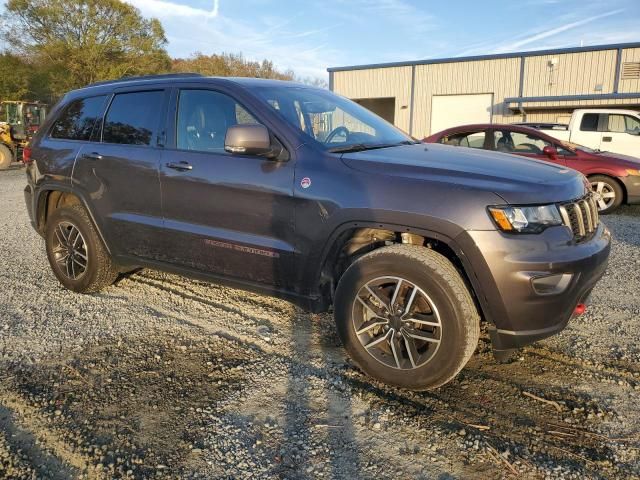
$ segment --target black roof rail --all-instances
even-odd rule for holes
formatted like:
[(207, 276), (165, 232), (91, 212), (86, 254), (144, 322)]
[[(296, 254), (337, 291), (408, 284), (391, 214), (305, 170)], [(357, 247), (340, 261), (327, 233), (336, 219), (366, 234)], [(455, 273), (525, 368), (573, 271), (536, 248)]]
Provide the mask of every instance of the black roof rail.
[(160, 74), (122, 77), (118, 79), (108, 80), (91, 83), (84, 88), (102, 85), (125, 82), (129, 81), (142, 80), (169, 79), (174, 78), (178, 78), (203, 77), (203, 75), (199, 73), (194, 73), (188, 72), (186, 73), (178, 73)]

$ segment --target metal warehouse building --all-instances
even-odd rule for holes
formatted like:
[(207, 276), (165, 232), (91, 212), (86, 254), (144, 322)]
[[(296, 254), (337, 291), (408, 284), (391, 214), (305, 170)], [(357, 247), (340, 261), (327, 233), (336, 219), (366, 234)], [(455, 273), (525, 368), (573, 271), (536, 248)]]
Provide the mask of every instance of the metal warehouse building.
[(330, 90), (355, 100), (414, 136), (420, 138), (448, 127), (469, 123), (567, 122), (573, 109), (588, 107), (640, 109), (640, 42), (632, 43), (467, 57), (328, 68)]

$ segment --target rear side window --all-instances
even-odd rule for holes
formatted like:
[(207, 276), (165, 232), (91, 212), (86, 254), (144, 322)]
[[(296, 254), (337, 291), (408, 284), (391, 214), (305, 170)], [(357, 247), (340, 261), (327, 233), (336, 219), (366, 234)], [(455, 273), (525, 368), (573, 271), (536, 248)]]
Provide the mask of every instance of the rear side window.
[(161, 120), (161, 110), (164, 97), (164, 91), (148, 91), (116, 94), (105, 117), (102, 140), (106, 143), (111, 143), (133, 145), (150, 145)]
[(599, 114), (593, 113), (588, 113), (583, 116), (580, 127), (580, 131), (598, 131)]
[(608, 117), (608, 131), (616, 133), (628, 133), (634, 135), (640, 134), (640, 120), (637, 118), (629, 115), (615, 114), (610, 114)]
[(94, 127), (101, 114), (106, 96), (97, 96), (88, 98), (76, 100), (70, 103), (53, 125), (50, 136), (53, 138), (75, 140), (89, 140)]
[(486, 132), (484, 131), (476, 131), (474, 132), (467, 132), (454, 134), (443, 137), (439, 142), (447, 145), (460, 146), (472, 148), (477, 148), (481, 149), (485, 148)]

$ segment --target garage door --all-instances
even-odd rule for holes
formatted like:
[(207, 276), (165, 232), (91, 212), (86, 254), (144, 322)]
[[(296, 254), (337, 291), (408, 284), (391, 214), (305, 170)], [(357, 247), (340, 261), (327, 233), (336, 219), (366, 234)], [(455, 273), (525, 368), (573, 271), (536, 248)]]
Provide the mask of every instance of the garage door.
[(491, 123), (491, 116), (493, 101), (493, 94), (469, 94), (467, 95), (438, 95), (432, 97), (431, 125), (430, 134), (436, 133), (440, 131), (448, 128), (471, 123)]

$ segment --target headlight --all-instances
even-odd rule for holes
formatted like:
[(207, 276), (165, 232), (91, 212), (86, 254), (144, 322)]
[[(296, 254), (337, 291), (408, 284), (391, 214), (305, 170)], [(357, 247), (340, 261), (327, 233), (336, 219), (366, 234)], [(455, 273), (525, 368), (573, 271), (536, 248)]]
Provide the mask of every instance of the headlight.
[(511, 233), (539, 233), (549, 227), (553, 226), (562, 225), (563, 222), (560, 213), (555, 205), (546, 205), (544, 206), (528, 206), (524, 207), (506, 206), (494, 206), (488, 208), (490, 214), (497, 226), (503, 231)]

